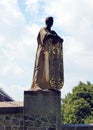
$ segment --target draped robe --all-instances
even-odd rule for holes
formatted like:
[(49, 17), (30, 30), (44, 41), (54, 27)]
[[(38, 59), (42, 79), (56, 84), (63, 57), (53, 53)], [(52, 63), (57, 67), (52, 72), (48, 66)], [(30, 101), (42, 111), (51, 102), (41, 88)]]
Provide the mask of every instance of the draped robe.
[(52, 37), (47, 37), (50, 35), (48, 34), (53, 34), (57, 35), (55, 31), (51, 31), (49, 32), (46, 28), (42, 28), (39, 33), (37, 39), (38, 45), (36, 53), (35, 63), (34, 68), (33, 79), (31, 88), (32, 90), (45, 89), (51, 89), (60, 90), (62, 87), (64, 83), (63, 64), (63, 45), (61, 40), (60, 39), (58, 40), (53, 39)]

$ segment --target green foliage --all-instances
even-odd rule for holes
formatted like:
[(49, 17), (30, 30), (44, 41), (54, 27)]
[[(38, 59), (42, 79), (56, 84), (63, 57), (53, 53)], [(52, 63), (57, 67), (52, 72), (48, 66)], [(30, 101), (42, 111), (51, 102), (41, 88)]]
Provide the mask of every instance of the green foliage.
[(74, 87), (72, 91), (72, 93), (67, 94), (67, 96), (63, 99), (62, 100), (62, 120), (64, 121), (61, 121), (65, 124), (74, 124), (83, 123), (81, 124), (88, 123), (93, 123), (93, 84), (92, 84), (89, 82), (86, 83), (86, 84), (82, 82), (79, 82), (78, 86)]

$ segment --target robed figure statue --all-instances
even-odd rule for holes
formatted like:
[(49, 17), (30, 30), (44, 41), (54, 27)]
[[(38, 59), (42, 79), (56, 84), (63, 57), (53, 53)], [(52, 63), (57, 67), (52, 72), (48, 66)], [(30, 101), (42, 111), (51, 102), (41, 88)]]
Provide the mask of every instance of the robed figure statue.
[(63, 39), (57, 35), (57, 33), (53, 30), (51, 30), (51, 28), (53, 24), (53, 17), (47, 17), (45, 21), (46, 25), (46, 27), (41, 28), (37, 38), (38, 45), (37, 49), (35, 62), (34, 69), (33, 79), (31, 87), (31, 90), (35, 91), (38, 90), (44, 90), (49, 89), (60, 90), (62, 87), (64, 83), (63, 65), (63, 47), (62, 42), (63, 44)]

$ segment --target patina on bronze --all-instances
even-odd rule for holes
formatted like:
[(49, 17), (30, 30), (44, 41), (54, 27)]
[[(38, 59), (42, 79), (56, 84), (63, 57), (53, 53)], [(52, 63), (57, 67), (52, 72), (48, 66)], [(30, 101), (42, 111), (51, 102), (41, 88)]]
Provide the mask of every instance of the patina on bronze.
[(37, 38), (38, 45), (36, 55), (34, 70), (33, 79), (31, 87), (31, 90), (35, 90), (34, 91), (38, 90), (42, 90), (51, 89), (60, 90), (62, 87), (64, 83), (64, 79), (63, 66), (63, 47), (62, 42), (63, 44), (63, 39), (57, 35), (57, 33), (53, 30), (51, 30), (51, 28), (53, 24), (53, 17), (47, 17), (45, 21), (46, 25), (46, 27), (41, 28)]

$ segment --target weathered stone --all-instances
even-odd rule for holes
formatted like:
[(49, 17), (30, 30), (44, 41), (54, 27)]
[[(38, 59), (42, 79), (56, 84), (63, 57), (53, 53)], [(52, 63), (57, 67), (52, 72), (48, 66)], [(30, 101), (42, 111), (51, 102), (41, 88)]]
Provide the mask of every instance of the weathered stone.
[(85, 124), (86, 125), (80, 124), (79, 125), (75, 125), (76, 129), (77, 130), (93, 130), (93, 126)]
[[(0, 119), (2, 119), (0, 122), (0, 130), (2, 130), (1, 127), (1, 123), (2, 125), (3, 130), (19, 130), (23, 130), (23, 115), (22, 114), (18, 115), (14, 114), (2, 114), (2, 116), (0, 116)], [(4, 127), (4, 128), (3, 129), (3, 127)], [(12, 129), (10, 129), (10, 128), (11, 128)]]
[(35, 121), (35, 117), (31, 116), (30, 115), (29, 120), (34, 121)]
[[(46, 129), (50, 126), (56, 125), (56, 130), (60, 130), (61, 122), (61, 102), (60, 97), (61, 99), (60, 91), (56, 91), (50, 90), (44, 91), (41, 90), (37, 91), (25, 91), (24, 94), (24, 122), (28, 120), (30, 120), (34, 122), (34, 125), (37, 129), (38, 130), (38, 128), (41, 128), (41, 126), (44, 126), (44, 123), (45, 121)], [(30, 125), (31, 124), (29, 124), (28, 129)], [(52, 128), (54, 127), (49, 127)]]
[(41, 118), (41, 114), (35, 114), (37, 113), (31, 115), (31, 116), (36, 119), (40, 119)]
[(46, 127), (44, 126), (48, 127), (50, 125), (46, 122), (42, 122), (42, 127)]
[(48, 128), (48, 130), (56, 130), (56, 128)]
[(0, 125), (0, 130), (4, 130), (4, 126), (1, 122)]
[(8, 116), (6, 116), (5, 119), (6, 120), (8, 121), (12, 119)]
[(17, 126), (13, 126), (11, 130), (18, 130), (18, 127)]
[(4, 114), (19, 114), (23, 112), (23, 102), (11, 102), (13, 103), (9, 102), (0, 102), (0, 107), (1, 105), (0, 109), (0, 113), (1, 115)]
[(75, 129), (75, 125), (70, 125), (72, 124), (68, 125), (62, 125), (61, 129), (62, 127), (62, 130), (78, 130), (76, 129)]
[(12, 125), (12, 120), (7, 120), (9, 121), (4, 120), (3, 123), (5, 125)]
[[(11, 130), (11, 126), (5, 126), (5, 130)], [(1, 129), (0, 128), (0, 130), (1, 130)]]
[(23, 130), (23, 126), (21, 127), (19, 127), (18, 130)]
[(12, 120), (14, 125), (18, 125), (19, 123), (18, 119), (14, 119)]
[(4, 120), (2, 115), (1, 117), (0, 115), (0, 121), (3, 121)]
[(65, 124), (67, 125), (62, 125), (61, 129), (62, 127), (62, 130), (93, 130), (93, 125), (87, 124)]
[(41, 127), (41, 121), (37, 120), (37, 122), (36, 120), (34, 126), (38, 128), (39, 127)]
[(23, 126), (23, 120), (20, 120), (19, 122), (20, 126)]
[(17, 119), (23, 117), (20, 115), (15, 115), (15, 119), (16, 117)]
[(56, 116), (51, 114), (48, 114), (47, 116), (49, 123), (56, 123)]
[(38, 130), (49, 130), (45, 127), (40, 127), (42, 128), (38, 128)]
[(33, 126), (33, 122), (32, 122), (28, 120), (29, 121), (25, 121), (24, 124), (26, 126)]
[[(29, 128), (26, 130), (39, 130), (36, 128)], [(40, 128), (40, 130), (41, 130), (41, 129)]]
[[(60, 107), (59, 104), (60, 106), (60, 92), (58, 91), (33, 91), (35, 92), (31, 91), (25, 91), (24, 107), (24, 112), (27, 116), (29, 112), (30, 115), (38, 113), (37, 114), (52, 113), (56, 113), (54, 112), (59, 111)], [(30, 104), (32, 105), (29, 105)]]
[(29, 117), (28, 116), (24, 116), (24, 120), (28, 120)]
[(48, 122), (48, 119), (43, 117), (41, 117), (41, 121), (46, 122)]
[(23, 129), (24, 130), (28, 130), (28, 127), (25, 126)]

